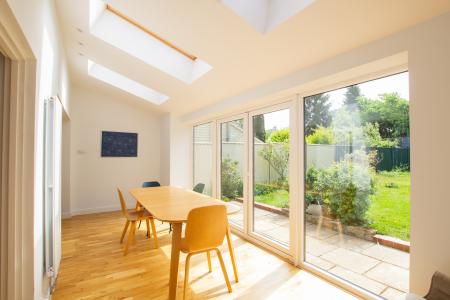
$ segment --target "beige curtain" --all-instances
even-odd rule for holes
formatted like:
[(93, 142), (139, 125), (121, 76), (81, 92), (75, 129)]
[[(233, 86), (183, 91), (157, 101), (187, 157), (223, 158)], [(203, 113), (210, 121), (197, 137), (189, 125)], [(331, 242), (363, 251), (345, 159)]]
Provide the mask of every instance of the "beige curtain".
[(9, 124), (10, 108), (10, 86), (11, 64), (10, 60), (4, 57), (0, 51), (0, 299), (7, 299), (8, 282), (7, 278), (8, 270), (8, 250), (7, 246), (8, 236), (8, 191), (9, 183), (8, 179), (9, 159), (9, 136), (10, 128)]

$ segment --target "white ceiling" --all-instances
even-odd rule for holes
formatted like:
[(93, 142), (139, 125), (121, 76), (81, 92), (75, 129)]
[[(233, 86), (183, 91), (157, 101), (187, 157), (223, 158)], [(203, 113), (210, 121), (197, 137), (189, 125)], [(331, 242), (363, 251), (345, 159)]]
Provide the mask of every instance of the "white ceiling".
[(131, 79), (153, 88), (171, 98), (160, 106), (148, 103), (156, 111), (173, 112), (177, 114), (188, 113), (236, 95), (262, 84), (406, 28), (426, 20), (450, 10), (450, 1), (446, 0), (339, 0), (317, 0), (302, 11), (276, 27), (266, 34), (262, 34), (218, 0), (112, 0), (107, 2), (125, 14), (177, 46), (208, 62), (214, 68), (192, 84), (187, 84), (150, 66), (89, 34), (89, 0), (58, 0), (56, 3), (62, 27), (69, 63), (73, 83), (86, 85), (140, 101), (145, 101), (92, 78), (87, 75), (87, 60), (90, 59)]

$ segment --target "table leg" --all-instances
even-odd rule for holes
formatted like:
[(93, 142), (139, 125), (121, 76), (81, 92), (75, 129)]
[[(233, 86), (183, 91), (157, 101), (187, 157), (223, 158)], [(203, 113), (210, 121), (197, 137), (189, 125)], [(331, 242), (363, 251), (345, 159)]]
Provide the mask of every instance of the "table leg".
[(233, 268), (233, 270), (236, 284), (239, 281), (238, 276), (237, 268), (235, 259), (234, 248), (232, 243), (232, 239), (231, 235), (230, 228), (231, 227), (227, 226), (227, 230), (226, 235), (228, 247)]
[(169, 300), (175, 300), (176, 298), (177, 285), (178, 273), (179, 262), (180, 250), (181, 239), (182, 223), (173, 223), (172, 242), (170, 268), (169, 292)]

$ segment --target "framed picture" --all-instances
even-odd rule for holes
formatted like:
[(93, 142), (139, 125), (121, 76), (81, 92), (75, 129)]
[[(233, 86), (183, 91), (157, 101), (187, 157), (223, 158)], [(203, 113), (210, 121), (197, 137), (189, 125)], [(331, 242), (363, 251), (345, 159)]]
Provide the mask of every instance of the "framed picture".
[(102, 131), (101, 156), (104, 157), (137, 157), (137, 152), (138, 134), (136, 133), (118, 132), (106, 131)]

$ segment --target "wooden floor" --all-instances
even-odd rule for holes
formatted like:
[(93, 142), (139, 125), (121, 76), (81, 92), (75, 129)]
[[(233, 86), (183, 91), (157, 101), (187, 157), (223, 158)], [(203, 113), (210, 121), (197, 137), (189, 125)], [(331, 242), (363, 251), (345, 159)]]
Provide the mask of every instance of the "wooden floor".
[[(127, 256), (123, 256), (122, 246), (119, 241), (124, 222), (119, 212), (77, 216), (62, 222), (62, 259), (56, 289), (52, 299), (167, 299), (168, 291), (170, 252), (170, 236), (168, 232), (168, 225), (157, 221), (157, 229), (160, 242), (160, 249), (154, 249), (153, 241), (145, 237), (145, 223), (136, 235), (136, 243), (131, 247)], [(233, 235), (240, 278), (239, 284), (234, 282), (227, 247), (222, 247), (226, 266), (232, 283), (233, 293), (228, 295), (217, 257), (213, 256), (213, 272), (209, 274), (205, 255), (194, 256), (191, 261), (190, 282), (187, 299), (357, 299), (321, 279), (297, 268), (275, 256)], [(181, 254), (177, 296), (181, 300), (185, 255)]]

